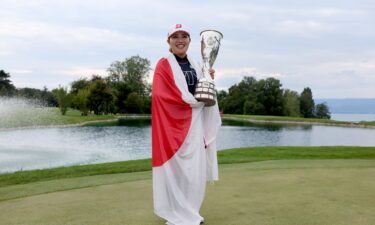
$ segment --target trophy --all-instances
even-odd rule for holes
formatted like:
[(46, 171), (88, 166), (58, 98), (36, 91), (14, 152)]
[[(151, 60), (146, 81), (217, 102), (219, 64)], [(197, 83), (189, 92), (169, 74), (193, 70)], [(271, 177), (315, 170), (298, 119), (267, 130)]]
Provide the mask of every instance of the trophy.
[(223, 37), (222, 33), (218, 31), (214, 30), (205, 30), (200, 33), (201, 39), (201, 52), (203, 63), (203, 77), (199, 80), (195, 90), (194, 96), (197, 100), (205, 103), (205, 106), (212, 106), (216, 104), (215, 95), (216, 97), (215, 85), (209, 73), (209, 69), (211, 69), (216, 59), (220, 46), (220, 42)]

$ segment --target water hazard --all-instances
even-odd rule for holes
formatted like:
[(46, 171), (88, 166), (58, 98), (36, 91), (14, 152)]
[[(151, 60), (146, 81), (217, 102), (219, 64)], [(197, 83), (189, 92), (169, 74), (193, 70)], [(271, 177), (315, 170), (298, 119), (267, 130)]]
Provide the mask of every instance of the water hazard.
[[(149, 123), (143, 124), (120, 126), (92, 127), (39, 128), (35, 129), (23, 129), (0, 131), (0, 173), (6, 172), (74, 165), (140, 159), (151, 157), (151, 128)], [(219, 150), (233, 148), (251, 146), (332, 146), (336, 145), (347, 146), (375, 146), (375, 129), (344, 127), (322, 126), (315, 125), (311, 126), (304, 126), (290, 125), (286, 126), (276, 125), (253, 125), (238, 123), (225, 123), (220, 131), (217, 145)]]

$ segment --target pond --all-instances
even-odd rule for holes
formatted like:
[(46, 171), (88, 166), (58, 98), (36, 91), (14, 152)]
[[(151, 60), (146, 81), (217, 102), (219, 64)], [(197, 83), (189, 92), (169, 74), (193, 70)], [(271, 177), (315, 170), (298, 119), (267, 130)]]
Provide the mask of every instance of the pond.
[[(0, 131), (0, 173), (24, 170), (47, 168), (62, 166), (76, 165), (150, 158), (151, 154), (151, 128), (149, 122), (144, 123), (128, 124), (121, 126), (103, 126), (99, 127), (91, 126), (56, 128), (44, 128), (9, 130)], [(342, 127), (311, 125), (263, 125), (247, 124), (236, 122), (224, 122), (219, 134), (217, 145), (219, 150), (241, 147), (254, 146), (333, 146), (337, 145), (346, 146), (375, 146), (375, 129), (364, 128)]]

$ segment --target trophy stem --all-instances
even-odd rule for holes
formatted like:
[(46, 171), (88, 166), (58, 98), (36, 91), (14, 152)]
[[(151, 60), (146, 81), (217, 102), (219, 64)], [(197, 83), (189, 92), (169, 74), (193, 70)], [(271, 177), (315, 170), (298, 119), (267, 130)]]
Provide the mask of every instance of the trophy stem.
[(204, 78), (206, 78), (209, 82), (214, 83), (214, 81), (211, 76), (209, 72), (209, 70), (205, 65), (203, 68), (203, 74)]

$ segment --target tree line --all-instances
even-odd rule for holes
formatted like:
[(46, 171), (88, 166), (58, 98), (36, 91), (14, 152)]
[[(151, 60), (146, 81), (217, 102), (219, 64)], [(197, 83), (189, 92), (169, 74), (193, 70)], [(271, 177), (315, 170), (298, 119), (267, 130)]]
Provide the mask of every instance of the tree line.
[(219, 107), (223, 113), (230, 114), (272, 115), (279, 116), (301, 117), (308, 118), (321, 118), (330, 119), (330, 114), (329, 109), (326, 103), (323, 103), (315, 105), (312, 92), (309, 87), (304, 88), (300, 94), (295, 91), (287, 89), (282, 89), (282, 84), (277, 78), (270, 78), (257, 80), (253, 77), (245, 76), (239, 83), (232, 86), (226, 91), (222, 90), (217, 93)]
[(131, 113), (151, 113), (151, 86), (146, 81), (147, 75), (150, 69), (150, 60), (138, 56), (133, 56), (122, 61), (114, 61), (107, 70), (108, 75), (104, 77), (97, 75), (92, 75), (90, 79), (82, 78), (72, 82), (68, 92), (68, 88), (60, 87), (52, 91), (58, 102), (63, 115), (69, 107), (80, 110), (83, 115), (88, 115), (90, 111), (97, 115), (104, 114)]
[(146, 82), (147, 75), (150, 70), (150, 60), (137, 56), (133, 56), (122, 61), (113, 61), (107, 70), (107, 76), (92, 75), (90, 78), (81, 78), (72, 82), (69, 87), (60, 86), (50, 91), (46, 87), (42, 90), (31, 88), (15, 88), (10, 79), (10, 74), (5, 72), (4, 70), (0, 70), (0, 96), (15, 97), (37, 100), (45, 106), (58, 106), (64, 116), (69, 107), (80, 110), (82, 115), (87, 115), (92, 112), (97, 115), (104, 114), (131, 113), (151, 113), (151, 85)]
[[(81, 78), (72, 82), (69, 87), (59, 87), (50, 91), (46, 88), (42, 90), (29, 88), (16, 89), (9, 79), (11, 75), (0, 69), (0, 96), (17, 96), (27, 98), (39, 99), (47, 106), (58, 106), (64, 115), (69, 107), (80, 110), (83, 115), (87, 115), (91, 112), (98, 115), (103, 114), (132, 113), (151, 113), (151, 85), (146, 82), (147, 75), (150, 70), (150, 61), (137, 55), (127, 58), (122, 61), (113, 61), (107, 70), (108, 74), (104, 77), (97, 75), (92, 75), (91, 78)], [(244, 77), (241, 82), (230, 87), (228, 91), (222, 90), (217, 92), (218, 103), (222, 113), (231, 114), (270, 115), (281, 116), (299, 117), (312, 118), (330, 118), (330, 114), (328, 106), (324, 103), (315, 105), (311, 89), (307, 87), (300, 93), (287, 89), (282, 89), (282, 84), (277, 78), (270, 78), (257, 80), (253, 77)]]

